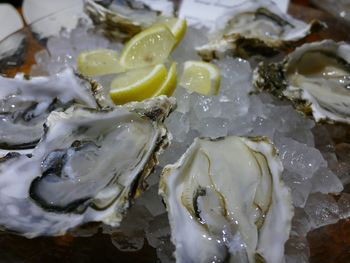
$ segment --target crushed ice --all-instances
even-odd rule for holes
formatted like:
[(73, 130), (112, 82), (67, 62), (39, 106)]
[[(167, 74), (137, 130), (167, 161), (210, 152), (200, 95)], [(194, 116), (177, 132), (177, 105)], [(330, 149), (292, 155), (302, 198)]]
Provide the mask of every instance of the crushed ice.
[[(344, 128), (320, 125), (316, 127), (314, 122), (297, 113), (289, 103), (277, 100), (268, 94), (248, 95), (252, 91), (251, 78), (252, 70), (248, 61), (237, 58), (227, 58), (215, 62), (221, 70), (222, 78), (220, 94), (214, 97), (203, 96), (196, 93), (188, 93), (184, 88), (178, 87), (173, 96), (177, 98), (178, 105), (177, 110), (166, 120), (166, 124), (173, 136), (172, 144), (160, 157), (160, 164), (148, 180), (149, 187), (129, 210), (120, 228), (112, 230), (106, 227), (105, 232), (113, 233), (111, 237), (113, 243), (118, 249), (126, 251), (135, 251), (142, 248), (146, 239), (149, 245), (156, 248), (158, 257), (163, 262), (175, 262), (172, 253), (174, 248), (170, 240), (170, 229), (165, 208), (158, 194), (158, 176), (165, 164), (173, 163), (184, 153), (195, 137), (200, 136), (220, 137), (228, 135), (267, 136), (274, 142), (279, 151), (284, 167), (283, 180), (291, 188), (293, 200), (296, 209), (291, 236), (286, 245), (286, 262), (308, 262), (309, 252), (306, 236), (307, 232), (318, 227), (335, 222), (350, 215), (350, 194), (343, 193), (338, 201), (329, 193), (339, 193), (343, 188), (342, 182), (348, 184), (350, 167), (345, 161), (337, 161), (335, 138), (344, 135)], [(71, 32), (62, 31), (61, 36), (48, 38), (47, 49), (36, 54), (36, 64), (32, 68), (32, 75), (48, 75), (56, 73), (66, 66), (75, 66), (76, 57), (82, 51), (98, 48), (111, 48), (121, 51), (121, 45), (110, 42), (98, 34), (87, 29), (87, 24), (83, 23)], [(179, 65), (187, 60), (200, 60), (193, 48), (206, 42), (205, 33), (189, 27), (186, 36), (172, 56)], [(350, 159), (349, 152), (344, 150), (343, 157)], [(315, 141), (317, 146), (322, 152), (315, 148)], [(328, 167), (337, 173), (336, 176)]]

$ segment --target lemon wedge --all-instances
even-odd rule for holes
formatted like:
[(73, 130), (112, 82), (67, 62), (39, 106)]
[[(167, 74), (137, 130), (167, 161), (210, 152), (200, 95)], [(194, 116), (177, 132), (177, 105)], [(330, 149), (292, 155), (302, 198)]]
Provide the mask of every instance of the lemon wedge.
[(89, 51), (80, 53), (77, 59), (77, 71), (82, 74), (88, 76), (96, 76), (110, 74), (123, 72), (124, 68), (120, 64), (118, 58), (118, 52), (113, 50), (105, 49), (96, 49), (98, 50)]
[(162, 85), (160, 87), (152, 97), (154, 97), (162, 95), (166, 95), (169, 97), (171, 96), (175, 89), (177, 85), (177, 73), (176, 64), (175, 62), (171, 65), (166, 78)]
[(111, 83), (110, 95), (115, 104), (123, 104), (132, 101), (141, 101), (145, 99), (153, 96), (159, 89), (165, 81), (167, 77), (167, 70), (163, 64), (157, 64), (159, 65), (150, 66), (143, 68), (134, 69), (120, 74), (114, 79)]
[(192, 92), (196, 92), (205, 95), (209, 96), (213, 95), (217, 95), (220, 87), (220, 80), (221, 80), (219, 68), (214, 64), (198, 61), (188, 61), (184, 63), (184, 68), (182, 76), (180, 81), (180, 85), (186, 88)]
[(120, 64), (126, 68), (132, 68), (143, 67), (163, 63), (168, 57), (173, 48), (176, 43), (176, 39), (169, 29), (164, 25), (155, 25), (135, 35), (132, 39), (131, 38), (124, 47), (121, 54), (120, 59)]
[(175, 37), (177, 42), (176, 45), (182, 40), (185, 34), (187, 29), (187, 25), (186, 20), (173, 17), (160, 17), (159, 20), (160, 23), (163, 24), (168, 27)]

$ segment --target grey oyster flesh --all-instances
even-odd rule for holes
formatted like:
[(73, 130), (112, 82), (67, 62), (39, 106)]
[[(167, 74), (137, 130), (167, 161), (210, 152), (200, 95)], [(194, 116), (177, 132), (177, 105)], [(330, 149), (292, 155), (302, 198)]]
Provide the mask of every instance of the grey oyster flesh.
[(267, 1), (248, 1), (223, 15), (215, 28), (215, 32), (211, 37), (211, 41), (207, 44), (197, 48), (198, 53), (206, 60), (211, 60), (228, 54), (232, 54), (239, 57), (248, 58), (255, 55), (260, 55), (268, 57), (278, 54), (281, 50), (298, 45), (301, 40), (311, 33), (321, 30), (325, 25), (318, 21), (313, 21), (307, 24), (288, 15), (279, 10), (273, 2)]
[(144, 29), (152, 25), (157, 20), (157, 12), (148, 9), (139, 2), (133, 1), (127, 1), (113, 0), (107, 1), (89, 0), (85, 0), (85, 11), (93, 21), (95, 25), (99, 26), (108, 37), (118, 41), (126, 41)]
[(286, 57), (283, 62), (268, 64), (260, 64), (254, 73), (254, 85), (259, 90), (266, 90), (280, 97), (289, 98), (298, 110), (308, 114), (312, 114), (316, 121), (322, 121), (350, 123), (350, 45), (343, 43), (337, 43), (331, 40), (321, 41), (309, 44), (305, 44)]
[(50, 112), (54, 110), (62, 110), (67, 108), (74, 103), (78, 103), (93, 108), (97, 107), (95, 99), (89, 83), (75, 76), (71, 69), (67, 69), (55, 76), (49, 77), (35, 77), (29, 80), (24, 79), (23, 76), (18, 76), (14, 79), (10, 78), (0, 77), (0, 149), (5, 150), (20, 150), (33, 148), (42, 136), (44, 130), (43, 125)]
[[(0, 224), (3, 228), (17, 232), (27, 237), (33, 237), (41, 235), (60, 235), (82, 224), (90, 222), (101, 222), (113, 226), (118, 226), (126, 209), (129, 205), (129, 200), (142, 191), (144, 180), (152, 170), (157, 163), (157, 156), (168, 143), (168, 134), (163, 122), (174, 106), (174, 101), (163, 96), (156, 99), (130, 105), (117, 107), (112, 110), (97, 110), (75, 106), (71, 107), (63, 112), (52, 112), (47, 119), (45, 133), (41, 140), (30, 156), (11, 153), (0, 159)], [(145, 113), (144, 108), (149, 110)]]
[(272, 144), (266, 138), (246, 138), (234, 136), (213, 140), (198, 137), (176, 164), (165, 166), (161, 178), (159, 192), (165, 201), (171, 226), (172, 240), (176, 247), (175, 256), (178, 263), (197, 262), (260, 262), (278, 263), (283, 262), (284, 252), (284, 244), (289, 235), (293, 210), (289, 189), (281, 182), (282, 165)]

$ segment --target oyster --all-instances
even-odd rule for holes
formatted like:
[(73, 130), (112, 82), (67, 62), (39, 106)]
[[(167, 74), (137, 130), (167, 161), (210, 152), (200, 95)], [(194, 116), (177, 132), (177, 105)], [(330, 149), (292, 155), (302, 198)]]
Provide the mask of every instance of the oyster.
[(33, 148), (39, 140), (43, 133), (43, 125), (50, 112), (54, 110), (62, 110), (67, 108), (74, 103), (79, 103), (93, 108), (98, 107), (89, 83), (75, 76), (71, 69), (66, 69), (55, 76), (49, 77), (36, 77), (29, 80), (24, 79), (23, 75), (17, 75), (15, 79), (10, 78), (0, 77), (0, 124), (1, 128), (0, 133), (0, 149), (13, 151)]
[(0, 160), (0, 204), (2, 212), (0, 216), (0, 225), (4, 228), (17, 232), (28, 237), (34, 237), (40, 235), (60, 235), (75, 227), (88, 222), (101, 222), (113, 226), (118, 226), (129, 204), (129, 200), (142, 190), (144, 179), (151, 171), (157, 162), (157, 155), (168, 143), (169, 137), (163, 122), (174, 106), (174, 101), (162, 96), (155, 99), (126, 106), (120, 106), (110, 110), (97, 110), (75, 105), (63, 112), (52, 112), (49, 116), (45, 125), (45, 133), (41, 140), (30, 156), (14, 153), (10, 153)]
[(171, 226), (172, 240), (176, 247), (175, 255), (178, 262), (259, 262), (282, 263), (284, 255), (284, 244), (289, 235), (293, 213), (293, 209), (289, 189), (281, 182), (282, 165), (272, 144), (266, 138), (246, 138), (233, 136), (214, 140), (197, 138), (187, 151), (176, 164), (166, 166), (162, 173), (159, 192), (165, 201)]
[(95, 25), (100, 26), (105, 34), (110, 38), (123, 42), (127, 40), (144, 29), (152, 25), (157, 20), (157, 12), (145, 8), (145, 6), (139, 2), (133, 1), (120, 1), (112, 0), (108, 1), (94, 0), (85, 0), (85, 11), (92, 19)]
[(271, 56), (278, 54), (280, 50), (284, 50), (290, 47), (298, 45), (306, 36), (323, 28), (325, 25), (315, 20), (307, 24), (288, 15), (283, 13), (273, 1), (258, 0), (260, 1), (247, 1), (224, 14), (214, 31), (219, 32), (211, 36), (212, 40), (207, 44), (196, 49), (205, 61), (211, 60), (222, 56), (226, 54), (232, 54), (244, 58), (248, 58), (254, 55)]
[(253, 82), (256, 88), (261, 91), (268, 91), (280, 98), (286, 98), (290, 100), (298, 110), (306, 114), (312, 114), (316, 121), (321, 121), (350, 123), (350, 45), (341, 42), (337, 43), (332, 40), (325, 40), (325, 41), (306, 44), (297, 49), (286, 57), (282, 62), (267, 64), (262, 63), (254, 70)]

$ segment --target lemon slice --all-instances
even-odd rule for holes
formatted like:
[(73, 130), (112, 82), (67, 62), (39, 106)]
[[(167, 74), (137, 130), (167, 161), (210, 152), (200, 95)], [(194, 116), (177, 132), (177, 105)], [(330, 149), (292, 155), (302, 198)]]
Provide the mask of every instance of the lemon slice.
[(188, 61), (184, 63), (184, 70), (181, 78), (180, 85), (186, 88), (192, 92), (196, 92), (208, 96), (213, 95), (217, 95), (220, 87), (220, 80), (221, 80), (219, 68), (214, 64), (198, 61)]
[(169, 29), (164, 25), (155, 25), (147, 29), (134, 36), (124, 47), (120, 57), (120, 61), (121, 65), (127, 68), (132, 68), (143, 67), (162, 63), (166, 60), (173, 48), (176, 43), (176, 39)]
[(153, 96), (154, 97), (162, 95), (166, 95), (169, 97), (171, 96), (175, 89), (177, 85), (177, 74), (176, 63), (174, 62), (171, 66), (168, 72), (167, 76), (165, 80), (161, 86), (156, 92)]
[(186, 32), (187, 26), (186, 20), (173, 17), (160, 17), (159, 20), (160, 23), (165, 25), (168, 27), (175, 37), (177, 42), (177, 44), (182, 40)]
[(96, 49), (98, 50), (89, 51), (80, 53), (77, 59), (77, 68), (78, 72), (84, 75), (89, 76), (96, 76), (122, 72), (124, 69), (120, 64), (118, 58), (118, 54), (116, 51), (107, 49)]
[(123, 104), (132, 101), (141, 101), (145, 99), (153, 96), (165, 81), (167, 76), (167, 70), (163, 64), (157, 64), (159, 65), (145, 67), (128, 71), (120, 74), (112, 81), (111, 86), (110, 95), (115, 104)]

